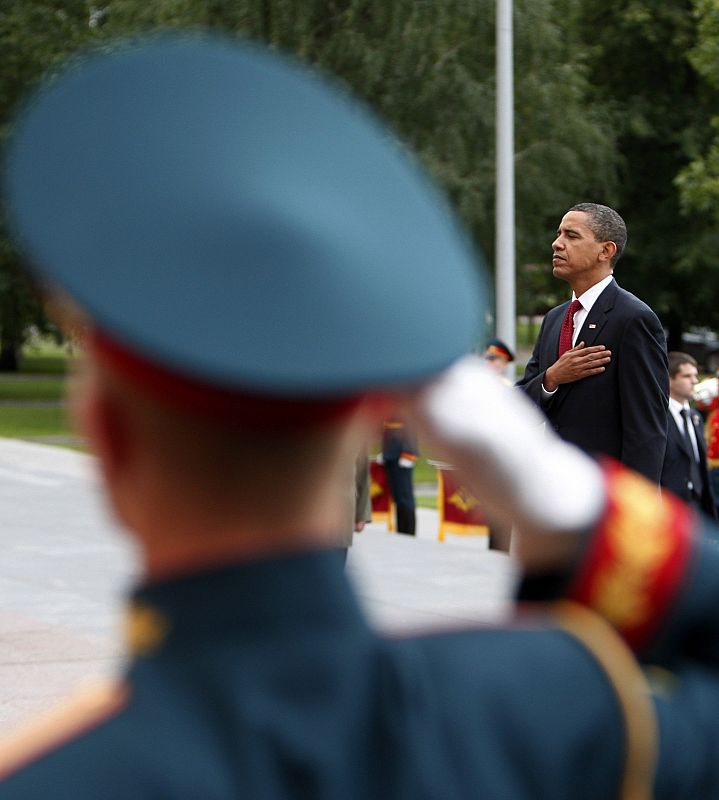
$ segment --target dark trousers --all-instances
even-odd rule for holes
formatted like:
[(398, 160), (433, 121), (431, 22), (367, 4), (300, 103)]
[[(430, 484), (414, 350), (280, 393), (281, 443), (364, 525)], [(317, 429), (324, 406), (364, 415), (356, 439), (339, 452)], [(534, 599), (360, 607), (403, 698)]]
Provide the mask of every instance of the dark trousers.
[(415, 535), (416, 524), (415, 503), (413, 484), (413, 469), (399, 466), (398, 459), (390, 459), (385, 461), (385, 466), (388, 478), (390, 491), (396, 507), (396, 529), (400, 533)]

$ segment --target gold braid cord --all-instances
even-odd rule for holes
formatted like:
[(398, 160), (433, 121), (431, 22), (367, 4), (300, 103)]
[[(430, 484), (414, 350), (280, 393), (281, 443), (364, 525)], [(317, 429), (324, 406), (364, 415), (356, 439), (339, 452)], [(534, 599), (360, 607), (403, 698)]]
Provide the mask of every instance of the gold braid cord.
[(624, 800), (651, 800), (658, 748), (658, 735), (656, 719), (649, 686), (639, 665), (629, 648), (606, 621), (589, 609), (568, 601), (561, 601), (554, 605), (553, 615), (561, 628), (578, 640), (592, 655), (602, 668), (614, 689), (623, 713), (625, 727), (626, 749), (625, 768), (620, 797)]

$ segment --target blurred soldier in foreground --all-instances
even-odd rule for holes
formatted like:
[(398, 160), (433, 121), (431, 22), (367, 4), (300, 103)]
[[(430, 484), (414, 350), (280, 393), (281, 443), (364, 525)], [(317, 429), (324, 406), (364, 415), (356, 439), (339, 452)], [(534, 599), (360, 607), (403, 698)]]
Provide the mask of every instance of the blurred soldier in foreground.
[[(145, 576), (128, 609), (128, 667), (118, 681), (0, 745), (0, 799), (67, 798), (573, 798), (713, 797), (719, 790), (719, 552), (705, 552), (698, 521), (679, 502), (662, 503), (644, 480), (611, 463), (602, 469), (574, 448), (540, 432), (539, 412), (465, 353), (471, 349), (483, 309), (474, 264), (445, 208), (382, 128), (307, 72), (251, 46), (171, 37), (96, 57), (48, 86), (18, 123), (7, 164), (7, 192), (15, 233), (40, 275), (80, 303), (90, 318), (87, 360), (75, 397), (77, 419), (97, 454), (109, 502), (144, 551)], [(333, 550), (346, 515), (346, 472), (371, 431), (395, 408), (465, 474), (469, 487), (493, 513), (518, 525), (518, 553), (526, 568), (523, 599), (543, 602), (508, 628), (385, 640), (368, 628)], [(398, 311), (394, 298), (407, 282), (416, 287), (411, 304)]]

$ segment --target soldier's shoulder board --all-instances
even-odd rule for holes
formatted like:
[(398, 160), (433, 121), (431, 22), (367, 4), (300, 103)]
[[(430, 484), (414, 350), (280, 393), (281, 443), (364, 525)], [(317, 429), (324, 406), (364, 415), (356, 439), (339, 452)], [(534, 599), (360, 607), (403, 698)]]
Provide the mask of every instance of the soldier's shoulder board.
[(129, 694), (127, 685), (119, 681), (107, 681), (84, 689), (41, 716), (31, 720), (15, 732), (0, 738), (0, 781), (27, 765), (76, 738), (117, 714), (127, 705)]

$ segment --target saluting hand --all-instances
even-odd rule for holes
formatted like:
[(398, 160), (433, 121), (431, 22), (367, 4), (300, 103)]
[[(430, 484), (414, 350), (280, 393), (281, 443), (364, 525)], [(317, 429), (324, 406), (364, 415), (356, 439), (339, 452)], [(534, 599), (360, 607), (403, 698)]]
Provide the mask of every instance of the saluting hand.
[[(596, 463), (576, 447), (563, 441), (544, 426), (545, 418), (523, 393), (504, 384), (496, 373), (491, 372), (475, 356), (466, 356), (408, 398), (408, 406), (404, 412), (424, 441), (432, 443), (434, 451), (458, 469), (465, 483), (486, 510), (498, 519), (517, 526), (520, 533), (521, 556), (537, 565), (540, 559), (552, 558), (567, 545), (575, 553), (577, 531), (583, 531), (595, 523), (604, 507), (604, 480)], [(554, 544), (543, 543), (530, 553), (528, 547), (535, 534), (543, 536), (553, 533)]]
[(611, 361), (611, 352), (603, 345), (597, 345), (586, 347), (583, 341), (567, 351), (550, 367), (546, 370), (543, 385), (546, 390), (550, 392), (554, 391), (559, 385), (572, 382), (604, 372), (607, 364)]

